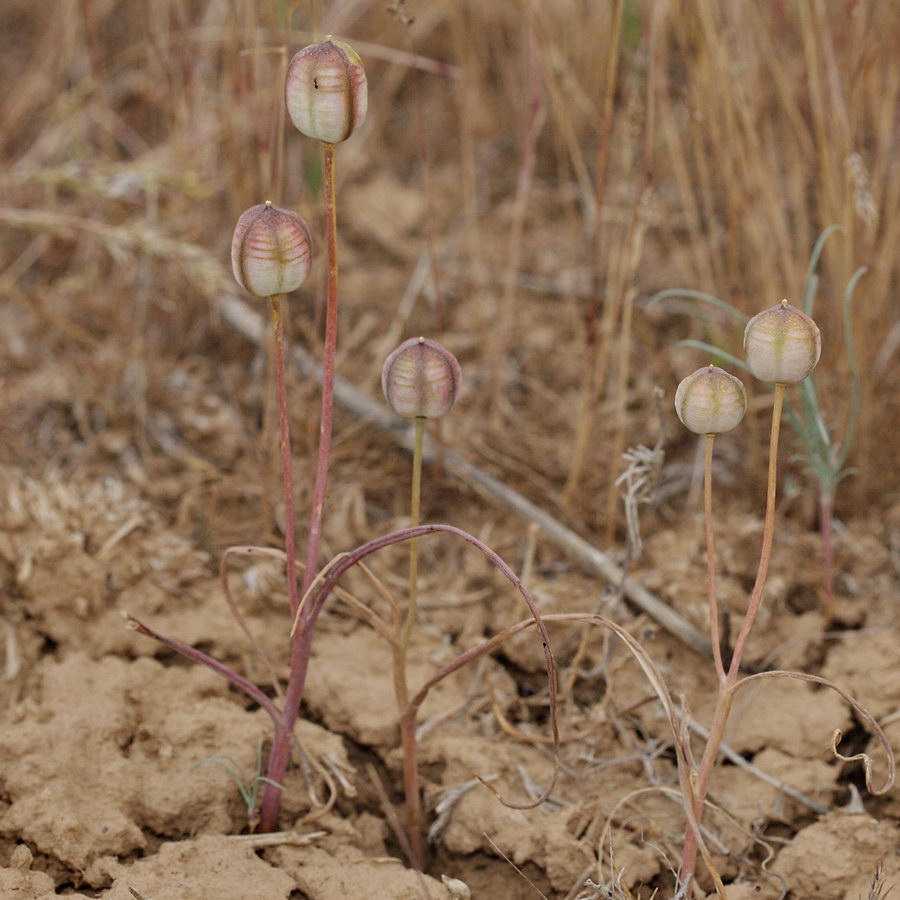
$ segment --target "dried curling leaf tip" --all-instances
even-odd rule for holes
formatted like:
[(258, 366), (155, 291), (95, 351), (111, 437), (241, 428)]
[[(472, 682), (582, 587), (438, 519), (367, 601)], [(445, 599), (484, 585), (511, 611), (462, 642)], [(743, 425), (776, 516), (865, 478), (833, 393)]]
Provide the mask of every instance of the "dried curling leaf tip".
[(364, 121), (367, 110), (367, 80), (361, 60), (352, 47), (341, 41), (326, 40), (306, 47), (292, 58), (288, 68), (285, 86), (285, 96), (288, 113), (295, 127), (303, 134), (329, 144), (335, 144), (346, 140)]
[(309, 228), (304, 219), (294, 212), (277, 207), (268, 202), (250, 208), (241, 215), (234, 230), (231, 253), (234, 276), (241, 287), (258, 297), (269, 297), (295, 290), (303, 283), (309, 273), (311, 260), (311, 237)]
[(721, 433), (730, 430), (739, 424), (745, 415), (747, 402), (744, 386), (739, 379), (718, 367), (710, 365), (696, 371), (682, 380), (677, 389), (675, 397), (675, 407), (679, 418), (688, 429), (699, 434)]
[(803, 380), (811, 373), (820, 358), (821, 348), (821, 338), (819, 329), (813, 319), (785, 301), (756, 315), (747, 324), (744, 336), (744, 352), (750, 370), (760, 380), (778, 383), (795, 383)]
[(461, 369), (455, 356), (438, 342), (422, 337), (408, 339), (388, 356), (382, 369), (382, 387), (388, 403), (397, 414), (411, 418), (436, 418), (448, 412), (457, 398), (461, 384)]

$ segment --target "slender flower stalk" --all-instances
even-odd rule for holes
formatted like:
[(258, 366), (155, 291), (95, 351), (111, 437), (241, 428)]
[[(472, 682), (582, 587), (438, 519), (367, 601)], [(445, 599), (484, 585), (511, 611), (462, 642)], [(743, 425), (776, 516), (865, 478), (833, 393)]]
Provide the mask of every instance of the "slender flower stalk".
[(728, 675), (736, 680), (743, 658), (745, 647), (761, 604), (771, 558), (775, 527), (775, 508), (777, 477), (777, 457), (785, 387), (783, 383), (775, 384), (771, 431), (770, 435), (766, 506), (762, 546), (757, 574), (746, 615), (735, 645), (731, 664)]
[[(717, 663), (718, 693), (711, 726), (694, 784), (694, 811), (697, 821), (701, 822), (704, 803), (711, 777), (728, 722), (747, 642), (762, 601), (774, 541), (778, 446), (785, 385), (776, 383), (772, 425), (770, 435), (766, 507), (762, 546), (756, 579), (747, 610), (727, 671), (722, 667), (720, 655)], [(688, 827), (685, 834), (680, 875), (682, 882), (694, 873), (697, 851), (696, 836), (692, 828)], [(711, 453), (706, 464), (706, 478), (711, 483)], [(714, 652), (718, 647), (718, 633), (712, 633)], [(711, 541), (712, 527), (707, 520), (707, 538)], [(714, 610), (715, 600), (711, 593), (709, 609)], [(712, 516), (711, 500), (707, 509), (707, 515)], [(708, 545), (708, 556), (713, 554), (712, 546)]]
[[(382, 387), (389, 405), (400, 415), (414, 419), (414, 440), (411, 497), (411, 529), (415, 532), (420, 520), (422, 463), (425, 426), (428, 418), (436, 418), (448, 412), (458, 396), (461, 384), (461, 371), (455, 356), (437, 342), (420, 337), (407, 340), (387, 357), (382, 372)], [(407, 715), (409, 696), (407, 673), (407, 654), (417, 613), (418, 536), (410, 537), (408, 600), (405, 620), (397, 625), (398, 630), (393, 646), (393, 670), (396, 699), (401, 716), (400, 725), (404, 767), (404, 785), (408, 822), (408, 839), (413, 865), (421, 871), (424, 863), (421, 801), (418, 778), (415, 714)]]
[[(350, 45), (329, 39), (309, 46), (298, 52), (290, 62), (285, 83), (285, 100), (289, 116), (298, 130), (322, 143), (324, 164), (324, 196), (326, 225), (327, 277), (326, 313), (319, 435), (305, 561), (302, 596), (306, 596), (316, 579), (322, 537), (333, 431), (333, 399), (338, 321), (338, 261), (335, 189), (335, 145), (349, 138), (364, 120), (367, 109), (367, 81), (361, 61)], [(312, 634), (318, 611), (312, 603), (303, 608), (302, 603), (291, 607), (295, 625), (291, 638), (290, 669), (285, 695), (282, 728), (276, 730), (268, 761), (267, 779), (261, 806), (260, 825), (263, 831), (276, 830), (282, 792), (276, 785), (282, 784), (290, 757), (291, 738), (303, 695), (311, 650)]]
[(270, 298), (274, 340), (274, 369), (275, 369), (284, 501), (285, 564), (290, 608), (293, 615), (299, 604), (296, 564), (296, 533), (292, 457), (287, 394), (284, 342), (284, 329), (281, 294)]
[(273, 367), (275, 371), (284, 503), (284, 524), (287, 584), (292, 615), (299, 604), (296, 571), (296, 547), (294, 497), (288, 401), (287, 397), (282, 294), (296, 289), (304, 282), (310, 270), (311, 240), (308, 225), (298, 214), (275, 206), (269, 201), (246, 210), (239, 219), (234, 232), (231, 253), (234, 275), (239, 284), (255, 296), (268, 298), (271, 311), (274, 339)]
[[(718, 685), (717, 698), (706, 744), (690, 790), (695, 824), (699, 825), (708, 788), (728, 722), (748, 641), (762, 602), (774, 543), (778, 451), (780, 428), (786, 384), (801, 381), (811, 373), (821, 354), (821, 341), (818, 327), (810, 317), (792, 307), (784, 300), (781, 304), (766, 310), (750, 319), (745, 329), (744, 346), (748, 367), (759, 378), (776, 382), (770, 436), (765, 516), (761, 551), (755, 582), (727, 671), (721, 657), (718, 608), (716, 597), (712, 507), (712, 449), (714, 432), (725, 428), (710, 427), (706, 437), (704, 504), (706, 531), (710, 629)], [(735, 394), (721, 377), (711, 378), (714, 367), (709, 366), (710, 377), (704, 381), (700, 370), (682, 382), (676, 394), (676, 405), (680, 418), (691, 430), (700, 431), (704, 425), (729, 423), (728, 407), (735, 404)], [(698, 837), (693, 824), (686, 827), (679, 877), (682, 885), (694, 877), (698, 849)]]
[[(232, 245), (232, 260), (235, 277), (244, 288), (258, 296), (269, 295), (274, 337), (274, 356), (284, 499), (285, 560), (290, 609), (293, 617), (299, 609), (299, 594), (297, 585), (295, 511), (284, 342), (284, 329), (281, 292), (296, 289), (309, 273), (311, 239), (305, 222), (297, 214), (276, 208), (268, 201), (264, 206), (253, 207), (239, 218)], [(260, 829), (267, 832), (275, 828), (289, 752), (291, 734), (296, 714), (290, 711), (298, 705), (293, 699), (297, 691), (294, 674), (296, 666), (295, 649), (292, 645), (292, 666), (284, 703), (276, 720), (261, 810)]]
[(326, 232), (328, 267), (325, 333), (319, 438), (309, 533), (307, 542), (306, 563), (303, 591), (308, 589), (318, 568), (318, 559), (321, 541), (333, 429), (333, 398), (338, 317), (338, 256), (336, 236), (337, 232), (334, 175), (335, 146), (331, 144), (324, 144), (324, 156)]
[[(407, 605), (406, 614), (401, 625), (398, 621), (395, 639), (393, 664), (395, 695), (400, 712), (407, 707), (409, 696), (406, 669), (407, 654), (417, 614), (418, 538), (412, 538), (409, 543), (409, 563)], [(420, 523), (422, 456), (426, 418), (422, 415), (415, 418), (411, 497), (410, 527), (416, 528)]]
[[(425, 425), (427, 420), (425, 416), (416, 416), (415, 426), (411, 491), (411, 501), (410, 526), (414, 527), (420, 524), (422, 461)], [(408, 647), (416, 616), (417, 598), (418, 539), (413, 539), (410, 543), (408, 605), (405, 625), (401, 636), (400, 645), (404, 652)]]
[(708, 606), (710, 638), (716, 672), (721, 684), (725, 674), (722, 657), (720, 628), (716, 582), (716, 571), (714, 541), (714, 524), (712, 508), (712, 464), (715, 433), (708, 433), (705, 437), (704, 468), (704, 514), (707, 555)]
[[(395, 644), (393, 658), (393, 668), (396, 699), (401, 717), (400, 724), (402, 752), (404, 761), (403, 780), (407, 814), (407, 833), (412, 865), (421, 871), (424, 866), (424, 855), (422, 813), (418, 775), (415, 717), (402, 717), (409, 704), (409, 694), (407, 674), (407, 653), (417, 613), (418, 536), (410, 539), (409, 556), (408, 600), (405, 621)], [(422, 455), (426, 417), (417, 415), (415, 422), (411, 500), (410, 527), (415, 528), (420, 524), (420, 512)]]
[[(319, 436), (302, 593), (306, 595), (316, 575), (323, 527), (333, 429), (333, 396), (338, 316), (338, 266), (336, 236), (337, 230), (334, 179), (334, 144), (324, 144), (326, 233), (328, 263), (327, 298)], [(260, 810), (260, 830), (264, 832), (276, 830), (283, 790), (275, 786), (283, 783), (290, 757), (290, 742), (303, 694), (310, 657), (314, 617), (309, 606), (300, 612), (300, 625), (291, 642), (290, 672), (285, 695), (283, 726), (274, 738), (268, 761), (267, 776), (274, 784), (266, 783)], [(296, 615), (298, 607), (292, 604), (292, 615)]]

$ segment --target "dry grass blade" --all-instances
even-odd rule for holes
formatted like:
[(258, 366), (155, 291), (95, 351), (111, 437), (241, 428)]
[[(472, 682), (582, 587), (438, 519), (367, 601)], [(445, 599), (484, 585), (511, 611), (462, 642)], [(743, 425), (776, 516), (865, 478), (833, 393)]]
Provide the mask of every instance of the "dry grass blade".
[(499, 856), (506, 861), (511, 868), (524, 880), (529, 884), (538, 895), (546, 900), (548, 900), (547, 896), (537, 887), (534, 883), (495, 843), (486, 832), (483, 836)]

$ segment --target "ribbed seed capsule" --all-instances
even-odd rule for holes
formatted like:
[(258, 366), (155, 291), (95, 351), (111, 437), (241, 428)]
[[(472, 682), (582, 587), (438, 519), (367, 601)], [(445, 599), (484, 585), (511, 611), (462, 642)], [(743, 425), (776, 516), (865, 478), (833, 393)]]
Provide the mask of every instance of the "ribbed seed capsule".
[(338, 41), (326, 40), (303, 48), (292, 59), (288, 68), (285, 86), (285, 96), (288, 113), (295, 127), (305, 135), (329, 144), (335, 144), (346, 140), (363, 121), (367, 111), (367, 80), (360, 57), (348, 44)]
[(761, 380), (778, 383), (792, 383), (802, 381), (811, 373), (819, 359), (821, 351), (821, 338), (819, 329), (812, 318), (783, 300), (780, 304), (757, 314), (747, 324), (744, 336), (744, 346), (745, 358), (752, 373)]
[(730, 430), (739, 424), (745, 415), (747, 403), (745, 388), (740, 380), (718, 367), (710, 365), (696, 371), (681, 381), (675, 394), (675, 407), (679, 418), (690, 431), (700, 434), (721, 433)]
[(294, 212), (267, 203), (253, 206), (241, 215), (234, 230), (231, 252), (233, 270), (236, 281), (248, 292), (259, 297), (269, 297), (295, 290), (304, 282), (310, 270), (311, 246), (310, 230), (304, 219)]
[(461, 369), (455, 356), (438, 342), (422, 337), (408, 339), (388, 356), (382, 369), (382, 386), (386, 399), (394, 411), (400, 415), (411, 418), (423, 417), (434, 418), (444, 415), (453, 406), (461, 387)]

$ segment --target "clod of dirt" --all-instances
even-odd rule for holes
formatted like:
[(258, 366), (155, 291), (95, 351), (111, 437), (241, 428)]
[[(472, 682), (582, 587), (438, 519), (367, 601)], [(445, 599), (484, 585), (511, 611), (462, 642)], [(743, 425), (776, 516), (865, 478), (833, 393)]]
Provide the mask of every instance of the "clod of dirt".
[(149, 898), (189, 898), (193, 900), (250, 900), (288, 900), (296, 886), (291, 877), (259, 858), (254, 850), (229, 837), (207, 835), (193, 840), (163, 844), (154, 856), (140, 860), (128, 867), (118, 866), (121, 871), (110, 890), (103, 895), (104, 900), (135, 900), (130, 888)]
[[(304, 700), (322, 718), (328, 727), (369, 746), (393, 746), (397, 741), (398, 713), (393, 690), (392, 659), (388, 645), (380, 636), (366, 628), (359, 628), (348, 635), (321, 633), (316, 636)], [(419, 638), (409, 649), (408, 674), (410, 689), (413, 693), (450, 658), (447, 648), (437, 639)], [(458, 708), (466, 701), (464, 675), (445, 679), (433, 689), (422, 709), (423, 718), (436, 711)]]
[[(13, 851), (8, 868), (0, 868), (0, 896), (9, 900), (47, 900), (56, 897), (53, 880), (45, 873), (31, 870), (33, 855), (26, 845), (19, 843)], [(78, 898), (84, 898), (83, 894), (71, 895)]]
[(877, 866), (884, 861), (888, 883), (896, 877), (900, 864), (895, 855), (900, 833), (895, 825), (886, 821), (877, 822), (865, 815), (849, 815), (842, 813), (831, 813), (820, 821), (803, 829), (781, 853), (771, 868), (772, 872), (787, 877), (793, 896), (815, 898), (819, 900), (855, 900), (866, 895)]
[(839, 684), (865, 706), (869, 712), (878, 719), (895, 712), (900, 706), (900, 685), (897, 678), (897, 672), (900, 667), (900, 649), (896, 637), (896, 629), (846, 634), (830, 651), (823, 670), (823, 675)]
[[(748, 830), (758, 821), (780, 821), (790, 823), (799, 814), (809, 813), (808, 808), (751, 773), (732, 765), (723, 765), (713, 776), (711, 791), (716, 803)], [(823, 759), (798, 759), (771, 747), (757, 753), (752, 762), (755, 767), (824, 806), (830, 805), (836, 786), (839, 768)]]
[[(817, 758), (828, 749), (833, 731), (838, 728), (846, 732), (850, 723), (848, 707), (836, 692), (784, 676), (784, 678), (768, 679), (748, 686), (735, 702), (734, 725), (727, 741), (737, 752), (756, 752), (770, 746), (796, 758)], [(771, 701), (777, 691), (777, 703)]]
[[(345, 900), (352, 897), (374, 897), (373, 886), (377, 885), (377, 896), (397, 900), (422, 900), (421, 883), (426, 884), (431, 900), (458, 900), (460, 892), (453, 893), (449, 887), (426, 875), (419, 876), (395, 858), (368, 858), (354, 855), (349, 848), (339, 848), (336, 854), (317, 847), (277, 847), (267, 855), (279, 869), (290, 874), (307, 900)], [(257, 892), (255, 898), (269, 895)]]
[(228, 777), (218, 767), (192, 765), (222, 753), (252, 772), (259, 739), (267, 733), (264, 714), (246, 712), (225, 697), (225, 683), (214, 674), (199, 667), (169, 670), (150, 658), (129, 662), (109, 657), (96, 662), (77, 652), (60, 663), (48, 658), (38, 665), (35, 687), (11, 713), (14, 726), (0, 731), (0, 792), (10, 803), (0, 818), (0, 833), (29, 841), (34, 847), (82, 873), (100, 856), (129, 854), (146, 846), (145, 828), (164, 835), (182, 836), (199, 827), (229, 831), (243, 827), (247, 816)]
[[(580, 813), (574, 805), (551, 803), (549, 807), (527, 813), (506, 807), (481, 785), (462, 795), (453, 807), (442, 842), (451, 853), (469, 854), (481, 850), (489, 853), (493, 851), (485, 835), (518, 866), (531, 861), (545, 870), (555, 889), (568, 889), (594, 858), (593, 848), (573, 835), (569, 820)], [(444, 787), (452, 788), (470, 780), (476, 774), (497, 778), (495, 784), (503, 796), (522, 803), (523, 778), (528, 778), (532, 790), (534, 785), (547, 786), (553, 766), (538, 748), (522, 744), (497, 744), (478, 737), (440, 734), (422, 743), (422, 761), (444, 763)]]

